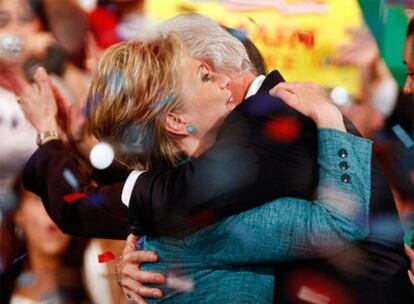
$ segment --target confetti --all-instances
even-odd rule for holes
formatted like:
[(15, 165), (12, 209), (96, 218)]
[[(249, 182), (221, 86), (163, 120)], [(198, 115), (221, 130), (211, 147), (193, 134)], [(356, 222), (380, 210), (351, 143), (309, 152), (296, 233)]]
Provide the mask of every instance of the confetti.
[(288, 117), (279, 117), (269, 121), (265, 126), (264, 131), (266, 136), (271, 139), (280, 141), (286, 143), (290, 143), (294, 141), (299, 137), (300, 131), (300, 127), (298, 123), (294, 118)]
[(126, 82), (122, 74), (116, 72), (112, 72), (107, 78), (107, 82), (108, 86), (113, 94), (115, 95), (119, 95), (125, 86)]
[(183, 276), (179, 276), (171, 275), (167, 277), (167, 281), (166, 284), (169, 288), (180, 291), (186, 293), (193, 291), (194, 287), (194, 283), (192, 279), (188, 277)]
[(342, 87), (336, 87), (330, 91), (330, 98), (333, 103), (339, 107), (344, 107), (349, 106), (352, 102), (352, 98), (348, 90)]
[(103, 203), (104, 197), (104, 196), (98, 193), (94, 193), (89, 196), (88, 202), (95, 205), (99, 205), (99, 204)]
[(88, 197), (88, 195), (84, 193), (80, 193), (76, 192), (77, 193), (72, 193), (64, 196), (63, 198), (65, 202), (71, 203), (82, 198), (84, 198)]
[(174, 96), (170, 96), (163, 98), (157, 101), (149, 106), (150, 109), (153, 109), (159, 106), (162, 106), (171, 102), (175, 100), (177, 98)]
[(299, 41), (299, 42), (306, 46), (307, 48), (312, 49), (314, 46), (314, 41), (315, 41), (314, 37), (314, 33), (312, 32), (299, 32), (297, 33)]
[(115, 258), (114, 254), (111, 252), (105, 252), (103, 253), (98, 255), (98, 262), (101, 263), (105, 263), (109, 261), (114, 260)]
[(135, 246), (137, 250), (141, 250), (142, 248), (142, 246), (145, 241), (145, 236), (143, 236), (139, 238), (136, 243)]
[(19, 205), (19, 197), (12, 191), (7, 191), (4, 193), (0, 193), (0, 207), (1, 211), (5, 214), (13, 213), (18, 207)]
[(94, 168), (101, 169), (101, 170), (106, 168), (110, 166), (114, 159), (114, 151), (112, 147), (108, 143), (102, 142), (97, 144), (92, 148), (92, 149), (90, 153), (90, 161)]
[(246, 34), (242, 31), (230, 28), (229, 30), (228, 28), (228, 32), (233, 36), (242, 41), (247, 40), (248, 40), (248, 38)]
[(297, 295), (298, 298), (307, 302), (317, 304), (325, 304), (330, 303), (330, 298), (322, 294), (320, 294), (307, 286), (302, 286), (299, 291)]
[(356, 303), (348, 289), (333, 277), (327, 275), (320, 272), (312, 271), (308, 269), (301, 269), (303, 270), (291, 272), (286, 278), (285, 292), (290, 299), (292, 303), (305, 303), (323, 304), (327, 303), (344, 304)]
[(407, 148), (411, 148), (413, 145), (414, 147), (414, 142), (403, 128), (399, 125), (395, 125), (392, 129), (395, 134), (404, 145)]
[(27, 256), (27, 252), (18, 257), (13, 260), (12, 265), (13, 266), (20, 262), (22, 260), (26, 258)]
[(248, 16), (247, 18), (250, 20), (248, 21), (250, 21), (255, 25), (258, 27), (260, 27), (255, 21), (254, 19)]
[(79, 185), (77, 180), (73, 174), (69, 169), (64, 169), (63, 174), (63, 175), (65, 179), (72, 188), (76, 191), (80, 190), (79, 189)]

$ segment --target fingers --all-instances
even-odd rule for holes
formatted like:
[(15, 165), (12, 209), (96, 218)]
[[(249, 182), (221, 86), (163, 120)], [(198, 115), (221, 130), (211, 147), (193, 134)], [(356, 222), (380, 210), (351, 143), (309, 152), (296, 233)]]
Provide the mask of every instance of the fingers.
[(123, 289), (125, 295), (128, 299), (128, 302), (131, 303), (133, 302), (129, 300), (131, 299), (130, 298), (137, 304), (147, 304), (147, 302), (140, 296), (131, 290), (125, 287), (124, 286)]
[(129, 234), (127, 238), (126, 245), (123, 251), (123, 255), (130, 252), (136, 251), (136, 244), (138, 241), (140, 237), (133, 234)]
[(408, 270), (408, 275), (411, 282), (414, 287), (414, 273), (412, 271)]
[(413, 285), (414, 285), (414, 250), (411, 249), (408, 245), (404, 244), (405, 251), (410, 260), (411, 264), (410, 262), (411, 269), (409, 270), (408, 271), (408, 275)]
[(52, 89), (50, 80), (46, 71), (43, 67), (38, 67), (40, 68), (37, 68), (35, 73), (34, 76), (35, 81), (39, 88), (40, 95), (47, 99), (51, 100), (53, 99), (54, 101), (54, 95)]
[(414, 262), (414, 250), (411, 249), (408, 245), (404, 244), (405, 251), (407, 255), (410, 259), (413, 264)]
[(275, 87), (269, 91), (269, 94), (273, 96), (277, 97), (289, 104), (289, 103), (293, 101), (294, 98), (296, 98), (295, 94), (284, 88), (275, 86), (277, 87)]
[(155, 252), (151, 251), (138, 250), (138, 252), (135, 248), (135, 251), (127, 254), (123, 255), (122, 261), (123, 263), (127, 262), (137, 264), (146, 263), (150, 262), (151, 263), (157, 262), (158, 258), (158, 256)]
[(127, 289), (131, 291), (137, 295), (141, 297), (156, 298), (161, 298), (163, 294), (161, 290), (157, 288), (153, 288), (145, 286), (142, 284), (130, 278), (124, 278), (121, 282), (122, 287)]
[(292, 91), (298, 83), (292, 82), (282, 82), (278, 84), (269, 91), (269, 93), (276, 90), (282, 90)]
[(147, 272), (139, 270), (137, 267), (132, 267), (135, 269), (125, 269), (125, 274), (128, 270), (131, 278), (141, 283), (166, 284), (167, 280), (167, 279), (163, 274), (159, 273)]

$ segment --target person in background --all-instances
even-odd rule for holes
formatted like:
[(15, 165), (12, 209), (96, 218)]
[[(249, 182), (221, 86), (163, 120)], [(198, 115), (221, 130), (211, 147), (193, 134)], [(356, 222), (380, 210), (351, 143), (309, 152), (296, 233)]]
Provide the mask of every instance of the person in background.
[(372, 138), (376, 132), (382, 129), (384, 125), (384, 119), (388, 117), (394, 109), (397, 99), (398, 91), (398, 87), (390, 72), (382, 60), (380, 52), (375, 40), (370, 31), (365, 25), (358, 28), (349, 28), (348, 33), (351, 38), (349, 42), (340, 46), (337, 51), (331, 59), (332, 64), (343, 66), (353, 66), (359, 69), (361, 77), (361, 95), (355, 97), (353, 102), (351, 101), (340, 107), (342, 112), (351, 120), (365, 137)]
[(26, 0), (0, 0), (0, 74), (2, 77), (0, 79), (0, 132), (2, 136), (0, 147), (0, 212), (6, 212), (13, 209), (11, 195), (10, 195), (13, 182), (16, 177), (16, 172), (20, 172), (24, 163), (35, 149), (35, 144), (36, 132), (26, 120), (12, 91), (13, 84), (8, 81), (8, 75), (10, 70), (16, 75), (25, 76), (24, 63), (30, 58), (34, 56), (45, 56), (47, 47), (53, 42), (52, 36), (48, 33), (43, 31), (42, 25), (40, 20), (34, 13)]
[(1, 256), (5, 270), (1, 279), (1, 302), (14, 304), (33, 303), (54, 303), (58, 304), (79, 303), (85, 304), (90, 303), (89, 299), (84, 288), (81, 272), (84, 250), (87, 240), (78, 239), (62, 233), (47, 214), (39, 197), (33, 193), (23, 189), (22, 183), (19, 178), (14, 185), (15, 199), (17, 200), (16, 209), (13, 213), (6, 215), (2, 221), (1, 230)]
[[(414, 17), (412, 17), (407, 30), (407, 35), (404, 47), (403, 59), (405, 64), (407, 68), (407, 77), (404, 88), (404, 94), (412, 97), (414, 94)], [(412, 208), (410, 218), (409, 234), (407, 238), (409, 241), (411, 238), (411, 246), (408, 246), (408, 244), (405, 244), (405, 250), (411, 261), (411, 268), (408, 272), (409, 277), (414, 287), (414, 210)], [(411, 172), (411, 176), (414, 184), (414, 171)], [(413, 99), (411, 102), (414, 103)], [(412, 146), (411, 149), (412, 152)]]

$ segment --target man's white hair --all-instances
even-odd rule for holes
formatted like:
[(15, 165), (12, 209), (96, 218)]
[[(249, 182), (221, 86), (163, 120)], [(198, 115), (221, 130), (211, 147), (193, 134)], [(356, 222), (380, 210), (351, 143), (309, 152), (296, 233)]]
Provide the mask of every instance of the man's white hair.
[(245, 48), (241, 42), (219, 26), (220, 25), (208, 17), (197, 14), (181, 14), (164, 21), (157, 26), (155, 32), (158, 35), (167, 35), (171, 33), (176, 33), (182, 40), (190, 56), (206, 61), (210, 64), (212, 64), (214, 69), (224, 72), (242, 72), (247, 71), (256, 72), (249, 58)]

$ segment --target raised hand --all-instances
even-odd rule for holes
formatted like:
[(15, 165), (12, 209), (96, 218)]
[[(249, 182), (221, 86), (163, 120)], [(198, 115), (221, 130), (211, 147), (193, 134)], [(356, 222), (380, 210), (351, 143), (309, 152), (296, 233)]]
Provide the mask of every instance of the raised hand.
[(341, 45), (338, 49), (336, 53), (332, 58), (332, 63), (338, 65), (351, 65), (356, 66), (363, 69), (370, 68), (376, 61), (380, 60), (380, 53), (378, 47), (374, 38), (367, 27), (363, 26), (358, 28), (349, 28), (345, 31), (351, 36), (351, 40), (348, 43)]
[(44, 68), (40, 67), (36, 71), (34, 75), (35, 83), (31, 85), (22, 77), (18, 75), (14, 75), (14, 91), (17, 96), (23, 111), (26, 117), (36, 130), (40, 133), (50, 130), (58, 130), (57, 116), (58, 110), (55, 98), (50, 80)]

